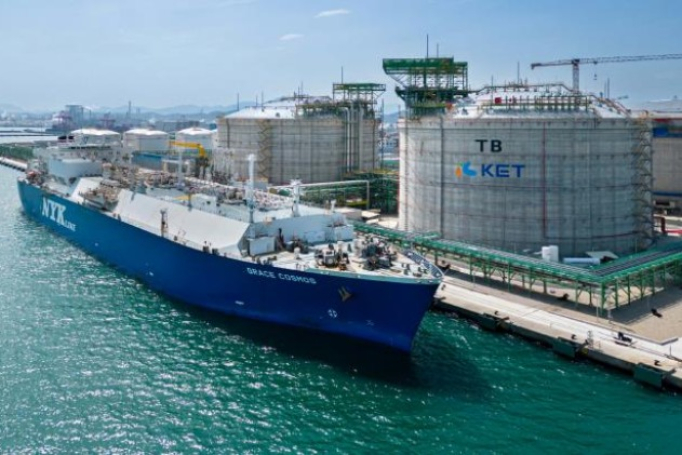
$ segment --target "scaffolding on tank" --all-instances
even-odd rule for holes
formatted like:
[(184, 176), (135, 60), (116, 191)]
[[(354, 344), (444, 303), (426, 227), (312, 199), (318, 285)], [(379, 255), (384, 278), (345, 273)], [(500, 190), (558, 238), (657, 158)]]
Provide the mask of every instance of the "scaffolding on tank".
[[(345, 111), (346, 116), (347, 146), (348, 151), (345, 168), (345, 173), (361, 170), (373, 170), (376, 162), (376, 150), (378, 142), (377, 133), (379, 124), (381, 120), (377, 115), (376, 107), (378, 99), (386, 90), (385, 84), (363, 82), (353, 83), (341, 83), (333, 83), (333, 99), (337, 106)], [(366, 161), (365, 153), (371, 153), (373, 157), (371, 169), (363, 169), (362, 163)], [(364, 136), (371, 133), (372, 150), (367, 151), (363, 145)], [(363, 131), (363, 121), (367, 119), (372, 119), (371, 132)]]
[(257, 176), (260, 179), (267, 180), (272, 174), (272, 131), (273, 129), (271, 120), (267, 119), (258, 120), (258, 131)]
[[(296, 94), (257, 107), (259, 114), (242, 118), (237, 117), (219, 119), (219, 141), (223, 148), (234, 150), (236, 168), (244, 168), (244, 156), (253, 149), (258, 157), (258, 178), (285, 185), (291, 178), (299, 178), (307, 182), (316, 182), (340, 179), (347, 173), (357, 171), (371, 171), (376, 168), (379, 118), (376, 110), (377, 100), (386, 90), (385, 84), (361, 82), (357, 83), (337, 83), (333, 85), (333, 97)], [(248, 108), (248, 115), (254, 109)]]
[(638, 249), (642, 250), (650, 245), (653, 240), (654, 225), (653, 178), (653, 167), (652, 126), (651, 119), (645, 114), (634, 120), (637, 126), (637, 139), (633, 149), (633, 154), (637, 171), (636, 176), (636, 188), (634, 205), (635, 211), (636, 229), (640, 233), (641, 245), (638, 245)]
[[(416, 138), (412, 143), (406, 139), (401, 146), (401, 175), (411, 184), (401, 186), (400, 228), (415, 231), (439, 231), (443, 237), (518, 252), (539, 251), (540, 246), (558, 244), (569, 256), (582, 254), (586, 251), (610, 250), (620, 254), (642, 251), (651, 244), (653, 233), (651, 191), (651, 136), (647, 118), (633, 119), (622, 105), (614, 101), (587, 95), (575, 95), (562, 84), (545, 84), (536, 86), (507, 86), (487, 87), (479, 91), (479, 104), (465, 104), (467, 112), (452, 121), (449, 116), (427, 117), (404, 122), (401, 139)], [(454, 167), (447, 160), (455, 143), (452, 134), (471, 139), (484, 136), (489, 130), (499, 133), (518, 144), (533, 138), (536, 151), (521, 150), (528, 164), (537, 168), (535, 181), (530, 181), (524, 192), (498, 191), (498, 206), (516, 208), (509, 211), (475, 210), (470, 191), (451, 192), (454, 184), (467, 190), (471, 184), (463, 179), (446, 179)], [(616, 160), (624, 166), (612, 166), (606, 178), (599, 177), (591, 163), (592, 157)], [(611, 151), (613, 135), (620, 137), (623, 145), (616, 153)], [(550, 145), (562, 151), (561, 159), (549, 156)], [(462, 210), (442, 210), (456, 202)], [(592, 148), (593, 140), (607, 145), (601, 149)], [(537, 230), (528, 228), (529, 220), (537, 220)], [(599, 136), (592, 136), (595, 128), (605, 128)], [(565, 166), (564, 159), (568, 160), (576, 165)], [(574, 183), (576, 178), (583, 183), (576, 187)], [(592, 113), (595, 108), (604, 115)]]

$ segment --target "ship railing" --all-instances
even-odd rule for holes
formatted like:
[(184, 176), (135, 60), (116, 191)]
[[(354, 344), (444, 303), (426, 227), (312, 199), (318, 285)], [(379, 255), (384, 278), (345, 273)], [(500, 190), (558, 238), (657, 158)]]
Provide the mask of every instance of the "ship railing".
[[(253, 192), (254, 196), (254, 201), (257, 209), (272, 210), (277, 210), (288, 207), (293, 204), (293, 198), (278, 194), (274, 194), (270, 192), (255, 188)], [(211, 195), (215, 195), (216, 190), (235, 190), (245, 195), (246, 190), (245, 186), (219, 184), (219, 183), (188, 177), (186, 180), (193, 183), (195, 185), (195, 191)]]
[(167, 231), (164, 234), (159, 227), (154, 226), (142, 221), (115, 214), (114, 217), (127, 224), (157, 235), (179, 244), (196, 250), (208, 252), (222, 256), (234, 256), (229, 251), (230, 247), (214, 248), (210, 242), (206, 241), (203, 244), (196, 241), (185, 238), (186, 233), (184, 230), (180, 229), (174, 233)]
[(571, 111), (586, 110), (590, 105), (590, 97), (587, 95), (563, 94), (521, 95), (509, 95), (497, 96), (490, 100), (482, 100), (478, 108), (481, 110), (493, 109), (508, 110), (523, 110), (558, 111)]
[(405, 250), (402, 254), (411, 260), (416, 264), (427, 269), (434, 278), (441, 279), (443, 275), (442, 271), (422, 255), (413, 250)]
[(204, 245), (186, 238), (183, 231), (178, 231), (177, 233), (173, 234), (169, 232), (163, 233), (159, 227), (151, 225), (142, 221), (127, 217), (118, 215), (116, 215), (117, 219), (126, 223), (127, 224), (168, 239), (175, 242), (194, 249), (202, 250)]

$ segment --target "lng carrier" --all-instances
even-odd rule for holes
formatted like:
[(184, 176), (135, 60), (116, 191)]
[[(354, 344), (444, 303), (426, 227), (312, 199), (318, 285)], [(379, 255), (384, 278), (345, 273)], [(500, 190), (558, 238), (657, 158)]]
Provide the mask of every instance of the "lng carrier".
[(299, 186), (293, 183), (293, 197), (285, 197), (254, 188), (254, 158), (250, 157), (250, 177), (247, 183), (230, 186), (184, 177), (181, 165), (178, 174), (137, 169), (120, 162), (115, 148), (69, 145), (45, 149), (42, 160), (32, 163), (18, 182), (18, 189), (25, 212), (94, 256), (142, 281), (152, 288), (178, 300), (226, 314), (317, 330), (365, 340), (409, 352), (420, 323), (442, 279), (442, 272), (414, 250), (401, 251), (378, 239), (368, 236), (358, 237), (344, 215), (334, 210), (301, 205)]

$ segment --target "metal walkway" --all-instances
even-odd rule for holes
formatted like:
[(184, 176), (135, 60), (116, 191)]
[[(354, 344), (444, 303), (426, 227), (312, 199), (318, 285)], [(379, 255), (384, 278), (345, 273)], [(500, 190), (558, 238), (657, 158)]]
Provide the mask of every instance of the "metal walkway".
[(436, 233), (417, 234), (356, 222), (355, 227), (360, 232), (376, 235), (397, 243), (411, 245), (414, 249), (433, 256), (437, 264), (442, 259), (453, 259), (467, 265), (472, 279), (478, 276), (488, 279), (500, 280), (510, 286), (519, 286), (535, 291), (534, 286), (541, 284), (543, 293), (548, 293), (548, 284), (573, 291), (573, 297), (567, 294), (565, 299), (597, 306), (599, 311), (618, 307), (654, 294), (673, 284), (681, 283), (682, 275), (682, 241), (672, 241), (652, 248), (644, 252), (617, 259), (598, 266), (587, 268), (557, 263), (550, 263), (540, 259), (462, 242), (443, 240)]

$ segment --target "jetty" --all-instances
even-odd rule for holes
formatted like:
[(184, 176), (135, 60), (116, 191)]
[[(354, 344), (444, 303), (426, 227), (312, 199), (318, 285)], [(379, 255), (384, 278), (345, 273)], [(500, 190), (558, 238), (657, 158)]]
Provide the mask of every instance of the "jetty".
[[(453, 312), (460, 316), (473, 321), (486, 330), (512, 333), (541, 343), (552, 348), (556, 354), (572, 359), (585, 358), (630, 373), (639, 382), (658, 388), (668, 387), (682, 390), (682, 308), (682, 290), (667, 290), (668, 295), (655, 296), (656, 301), (642, 301), (622, 310), (622, 314), (606, 318), (591, 314), (569, 302), (545, 301), (520, 290), (504, 290), (491, 286), (472, 283), (449, 274), (436, 295), (435, 308), (442, 311)], [(663, 305), (663, 309), (658, 309), (653, 305)]]
[(9, 158), (4, 157), (0, 157), (0, 165), (1, 165), (17, 170), (22, 171), (26, 171), (27, 167), (27, 163), (25, 162)]

